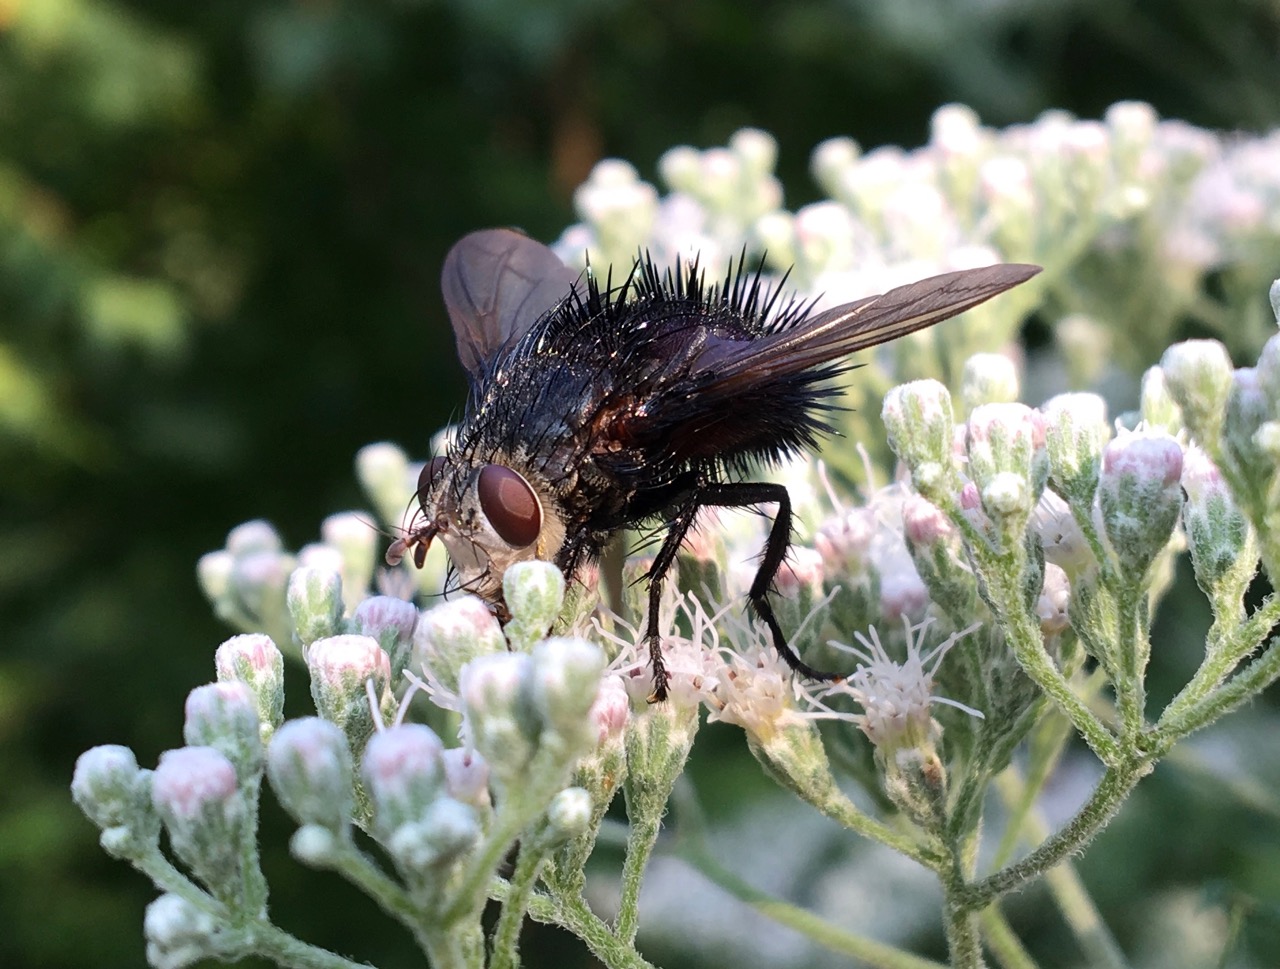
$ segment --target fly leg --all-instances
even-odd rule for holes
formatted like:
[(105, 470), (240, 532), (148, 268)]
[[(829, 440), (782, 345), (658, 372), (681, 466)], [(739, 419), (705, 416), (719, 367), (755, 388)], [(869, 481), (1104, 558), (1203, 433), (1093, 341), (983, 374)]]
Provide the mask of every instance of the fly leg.
[(784, 560), (789, 545), (792, 520), (791, 503), (785, 485), (772, 483), (728, 482), (700, 486), (670, 523), (667, 535), (656, 556), (649, 574), (649, 616), (646, 632), (654, 678), (654, 689), (649, 701), (658, 702), (666, 699), (669, 676), (662, 661), (658, 612), (663, 582), (698, 511), (703, 507), (744, 507), (775, 502), (778, 507), (758, 570), (748, 593), (748, 599), (757, 616), (769, 628), (774, 646), (791, 669), (810, 679), (820, 681), (841, 681), (843, 674), (818, 670), (805, 663), (787, 642), (768, 599), (771, 585)]
[(649, 649), (650, 663), (654, 678), (654, 689), (649, 698), (649, 702), (662, 702), (667, 698), (669, 677), (662, 658), (659, 613), (663, 582), (675, 559), (686, 535), (691, 526), (702, 503), (695, 497), (687, 502), (669, 523), (667, 535), (657, 553), (648, 575), (648, 616), (645, 635)]
[(778, 507), (757, 572), (748, 593), (748, 599), (756, 614), (769, 628), (773, 643), (779, 654), (792, 670), (812, 680), (838, 682), (844, 679), (843, 674), (818, 670), (805, 663), (786, 641), (768, 598), (772, 583), (784, 560), (789, 546), (792, 521), (791, 503), (785, 485), (774, 483), (730, 482), (706, 486), (698, 491), (696, 499), (699, 506), (742, 507), (775, 502)]

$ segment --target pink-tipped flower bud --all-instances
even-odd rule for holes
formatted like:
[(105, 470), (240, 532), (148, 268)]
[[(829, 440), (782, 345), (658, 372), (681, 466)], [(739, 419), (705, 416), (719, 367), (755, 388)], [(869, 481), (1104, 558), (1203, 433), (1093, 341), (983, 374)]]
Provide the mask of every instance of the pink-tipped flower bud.
[(271, 732), (278, 728), (283, 720), (283, 656), (272, 639), (265, 634), (245, 634), (225, 640), (215, 652), (215, 668), (218, 682), (240, 682), (246, 684), (253, 693), (264, 742), (270, 739)]
[(414, 659), (427, 669), (449, 692), (458, 693), (460, 672), (467, 663), (480, 656), (506, 652), (507, 646), (502, 629), (489, 607), (477, 597), (468, 595), (441, 604), (422, 613), (414, 632)]
[(1186, 496), (1183, 519), (1193, 566), (1198, 583), (1207, 594), (1214, 595), (1223, 579), (1233, 575), (1247, 583), (1256, 568), (1257, 550), (1252, 538), (1250, 526), (1238, 506), (1219, 469), (1202, 449), (1192, 445), (1185, 453), (1181, 480)]
[(581, 787), (571, 787), (557, 793), (548, 806), (546, 814), (547, 826), (546, 835), (551, 845), (563, 844), (587, 830), (592, 820), (593, 810), (592, 798), (589, 792)]
[(263, 769), (262, 727), (254, 694), (246, 684), (233, 681), (205, 685), (194, 689), (188, 695), (185, 707), (184, 740), (191, 747), (207, 746), (218, 750), (236, 766), (239, 781), (243, 784)]
[(514, 564), (505, 571), (503, 578), (504, 599), (511, 614), (511, 619), (504, 629), (511, 648), (521, 651), (528, 651), (548, 634), (559, 615), (565, 594), (565, 581), (561, 572), (552, 563), (536, 560)]
[(1132, 433), (1122, 435), (1108, 444), (1104, 451), (1099, 488), (1099, 498), (1104, 529), (1123, 571), (1125, 580), (1132, 585), (1140, 585), (1155, 557), (1167, 544), (1181, 508), (1182, 451), (1176, 440), (1168, 436)]
[(335, 635), (340, 632), (345, 608), (342, 595), (342, 581), (338, 573), (304, 566), (294, 570), (288, 581), (287, 602), (296, 637), (305, 647), (319, 639)]
[(1211, 445), (1216, 442), (1221, 431), (1228, 396), (1231, 386), (1233, 369), (1231, 360), (1225, 346), (1217, 340), (1191, 340), (1175, 344), (1166, 349), (1161, 359), (1160, 369), (1164, 376), (1164, 386), (1181, 411), (1183, 422), (1196, 440)]
[(1228, 395), (1222, 435), (1223, 449), (1238, 468), (1250, 490), (1259, 496), (1265, 495), (1270, 487), (1278, 462), (1266, 446), (1266, 435), (1260, 437), (1258, 432), (1275, 416), (1271, 402), (1261, 385), (1256, 368), (1241, 368), (1234, 372)]
[(503, 784), (517, 780), (526, 769), (539, 741), (543, 724), (531, 701), (533, 661), (529, 654), (504, 652), (477, 657), (463, 667), (459, 680), (459, 689), (464, 711), (467, 733), (475, 747), (485, 758), (495, 779)]
[(1102, 450), (1109, 437), (1105, 401), (1098, 395), (1086, 393), (1069, 393), (1052, 397), (1042, 408), (1045, 424), (1046, 452), (1055, 486), (1073, 502), (1083, 507), (1091, 506), (1096, 492)]
[(555, 637), (539, 643), (533, 649), (532, 696), (534, 705), (548, 727), (576, 747), (584, 747), (595, 741), (595, 732), (588, 715), (598, 696), (601, 679), (607, 660), (599, 646), (584, 639), (568, 637)]
[(306, 651), (306, 660), (311, 679), (311, 692), (318, 714), (339, 726), (347, 736), (353, 752), (361, 750), (375, 728), (374, 713), (370, 706), (370, 685), (375, 699), (381, 703), (390, 685), (390, 659), (376, 641), (366, 636), (342, 635), (316, 640)]
[(164, 752), (154, 773), (151, 793), (154, 806), (165, 826), (174, 852), (215, 895), (224, 899), (238, 896), (241, 887), (239, 878), (243, 831), (247, 818), (247, 812), (233, 763), (212, 747), (183, 747)]
[(350, 632), (368, 636), (376, 640), (390, 658), (393, 682), (408, 664), (412, 651), (414, 631), (420, 615), (413, 603), (400, 598), (380, 595), (366, 598), (357, 605), (350, 622)]
[(287, 721), (276, 733), (267, 749), (267, 777), (282, 806), (301, 825), (314, 825), (336, 834), (344, 834), (350, 825), (354, 809), (352, 756), (345, 735), (335, 724), (316, 716)]
[(366, 747), (361, 764), (361, 773), (373, 806), (374, 829), (382, 840), (388, 840), (401, 825), (422, 820), (433, 802), (444, 793), (446, 783), (443, 756), (444, 746), (434, 731), (422, 724), (401, 724), (376, 733)]
[(933, 380), (921, 380), (895, 387), (884, 398), (882, 416), (889, 438), (889, 442), (896, 455), (910, 468), (917, 490), (929, 497), (940, 488), (945, 488), (954, 474), (951, 446), (954, 420), (950, 396), (943, 384)]
[(972, 412), (967, 423), (966, 445), (969, 461), (969, 474), (982, 493), (995, 475), (1004, 472), (1015, 474), (1026, 482), (1032, 501), (1037, 499), (1047, 480), (1048, 461), (1045, 449), (1046, 433), (1044, 418), (1039, 412), (1019, 403), (995, 403), (981, 405)]
[(71, 788), (74, 801), (91, 821), (102, 830), (101, 841), (103, 848), (114, 857), (136, 858), (155, 844), (159, 834), (159, 820), (154, 811), (150, 796), (151, 772), (140, 769), (130, 748), (117, 745), (103, 745), (91, 749), (80, 755), (76, 763)]
[(815, 547), (821, 556), (825, 568), (833, 574), (850, 575), (860, 575), (865, 573), (869, 559), (870, 548), (875, 532), (874, 512), (865, 508), (853, 508), (841, 512), (825, 521), (820, 525), (814, 540)]

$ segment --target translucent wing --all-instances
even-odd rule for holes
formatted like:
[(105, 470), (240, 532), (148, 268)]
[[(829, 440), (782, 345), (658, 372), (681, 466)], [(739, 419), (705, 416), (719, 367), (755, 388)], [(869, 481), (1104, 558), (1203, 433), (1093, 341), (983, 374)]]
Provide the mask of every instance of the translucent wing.
[(693, 369), (705, 377), (699, 391), (712, 395), (733, 395), (741, 386), (805, 371), (861, 349), (884, 343), (952, 317), (1040, 273), (1040, 267), (1024, 264), (1003, 264), (935, 276), (823, 312), (792, 328), (751, 341), (713, 340), (697, 359)]
[(479, 375), (484, 363), (502, 346), (526, 332), (537, 320), (569, 294), (579, 274), (564, 264), (549, 248), (511, 229), (491, 229), (470, 233), (452, 247), (442, 268), (442, 292), (454, 332), (460, 361), (473, 378)]

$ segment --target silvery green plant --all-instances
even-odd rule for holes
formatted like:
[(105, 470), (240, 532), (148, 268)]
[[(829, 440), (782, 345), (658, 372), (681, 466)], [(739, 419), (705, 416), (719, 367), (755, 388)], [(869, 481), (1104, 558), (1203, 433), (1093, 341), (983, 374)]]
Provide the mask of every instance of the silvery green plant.
[[(987, 130), (957, 105), (939, 111), (929, 146), (864, 152), (848, 138), (826, 142), (812, 170), (831, 198), (793, 213), (783, 210), (772, 139), (758, 130), (736, 134), (727, 148), (672, 150), (660, 163), (665, 197), (623, 162), (602, 163), (575, 197), (581, 219), (557, 244), (566, 258), (627, 265), (638, 246), (670, 261), (697, 251), (707, 266), (744, 249), (768, 253), (768, 272), (794, 266), (792, 281), (825, 302), (843, 302), (931, 272), (1001, 260), (1040, 261), (1048, 271), (1032, 284), (937, 328), (879, 350), (849, 384), (854, 407), (822, 459), (802, 457), (767, 472), (787, 486), (798, 518), (796, 545), (777, 580), (775, 606), (788, 635), (812, 664), (849, 671), (842, 683), (798, 682), (743, 600), (764, 540), (759, 516), (707, 513), (683, 553), (660, 609), (671, 698), (660, 705), (649, 696), (642, 552), (603, 578), (593, 566), (567, 578), (546, 562), (507, 571), (504, 597), (512, 615), (504, 627), (483, 602), (463, 594), (420, 608), (418, 595), (445, 587), (445, 560), (437, 546), (423, 569), (377, 567), (376, 519), (393, 530), (411, 505), (420, 465), (396, 445), (371, 444), (355, 461), (373, 513), (345, 512), (325, 521), (320, 541), (295, 552), (264, 522), (243, 524), (199, 564), (199, 578), (216, 612), (241, 632), (216, 650), (216, 680), (187, 699), (184, 745), (143, 770), (127, 748), (99, 747), (81, 756), (72, 794), (100, 830), (103, 847), (150, 877), (163, 894), (147, 909), (148, 960), (159, 968), (259, 954), (284, 966), (352, 966), (274, 925), (257, 856), (257, 814), (263, 779), (297, 824), (292, 853), (305, 864), (338, 872), (366, 892), (413, 937), (435, 967), (515, 967), (525, 918), (560, 926), (580, 938), (604, 966), (642, 966), (641, 886), (646, 909), (676, 935), (707, 903), (664, 906), (663, 861), (674, 854), (725, 892), (812, 941), (806, 965), (939, 966), (864, 929), (855, 910), (804, 911), (744, 880), (682, 780), (691, 750), (707, 721), (740, 729), (763, 773), (812, 815), (898, 855), (936, 881), (951, 966), (1034, 966), (1003, 914), (1005, 898), (1041, 878), (1079, 948), (1079, 961), (1128, 965), (1069, 860), (1085, 848), (1176, 743), (1257, 697), (1280, 675), (1280, 648), (1268, 640), (1280, 610), (1274, 595), (1246, 607), (1245, 592), (1260, 571), (1274, 585), (1280, 568), (1280, 284), (1273, 285), (1269, 335), (1254, 308), (1264, 290), (1267, 252), (1280, 252), (1280, 166), (1274, 137), (1228, 143), (1140, 104), (1117, 104), (1100, 123), (1050, 113), (1028, 126)], [(1197, 671), (1157, 710), (1148, 695), (1152, 619), (1184, 551), (1213, 616)], [(1007, 348), (1027, 310), (1057, 325), (1058, 371), (1065, 384), (1114, 378), (1114, 363), (1160, 358), (1141, 378), (1140, 410), (1112, 418), (1096, 393), (1060, 392), (1035, 408), (1024, 404), (1019, 358)], [(1049, 782), (1063, 763), (1093, 759), (1096, 783), (1055, 830), (1046, 825)], [(774, 821), (767, 838), (733, 840), (761, 872), (784, 868), (803, 823)], [(314, 715), (284, 720), (285, 656), (306, 664)], [(1189, 313), (1229, 336), (1166, 346), (1175, 323)], [(1223, 281), (1224, 302), (1208, 306), (1199, 282), (1211, 270)], [(1255, 367), (1234, 369), (1230, 351), (1265, 342)], [(623, 850), (614, 876), (593, 862), (598, 844)], [(892, 856), (848, 876), (880, 884)]]

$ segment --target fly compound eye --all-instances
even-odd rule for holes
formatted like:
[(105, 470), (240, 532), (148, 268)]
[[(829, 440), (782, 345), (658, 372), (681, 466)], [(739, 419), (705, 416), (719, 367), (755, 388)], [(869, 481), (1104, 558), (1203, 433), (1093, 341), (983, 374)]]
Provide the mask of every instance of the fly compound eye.
[(418, 478), (417, 496), (420, 503), (424, 501), (426, 496), (435, 482), (443, 472), (447, 463), (444, 457), (437, 456), (430, 459), (423, 467)]
[(490, 525), (503, 541), (514, 547), (524, 547), (533, 543), (540, 533), (542, 521), (541, 507), (529, 483), (518, 473), (504, 466), (491, 464), (483, 468), (478, 479), (477, 490), (480, 506)]

